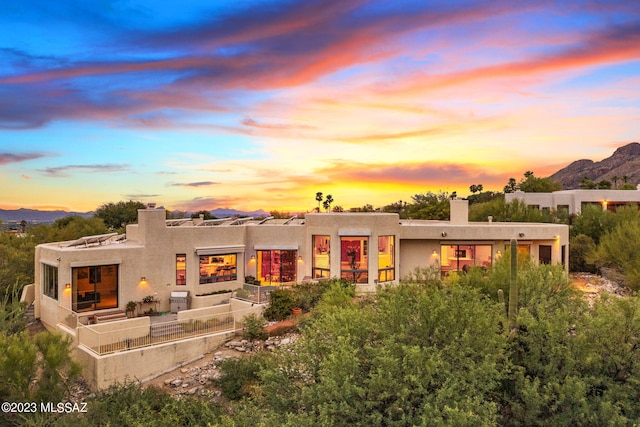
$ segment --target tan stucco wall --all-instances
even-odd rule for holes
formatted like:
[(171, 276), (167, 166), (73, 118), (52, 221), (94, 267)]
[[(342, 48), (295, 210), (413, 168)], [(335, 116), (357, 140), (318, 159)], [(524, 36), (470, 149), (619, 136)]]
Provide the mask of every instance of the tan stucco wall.
[(128, 338), (133, 339), (149, 335), (150, 319), (146, 316), (118, 321), (112, 321), (105, 323), (78, 327), (78, 340), (80, 344), (90, 348), (97, 348), (102, 345), (107, 345), (123, 341)]
[(166, 344), (115, 353), (103, 356), (97, 356), (84, 346), (77, 346), (75, 353), (75, 359), (83, 365), (83, 375), (92, 389), (103, 389), (114, 383), (122, 383), (126, 380), (141, 380), (180, 365), (214, 350), (227, 340), (232, 337), (234, 333), (220, 333), (222, 334), (194, 338)]

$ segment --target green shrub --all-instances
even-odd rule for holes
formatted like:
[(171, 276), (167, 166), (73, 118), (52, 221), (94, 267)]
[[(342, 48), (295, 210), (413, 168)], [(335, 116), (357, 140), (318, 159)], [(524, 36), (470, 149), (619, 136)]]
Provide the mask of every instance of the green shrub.
[(276, 289), (270, 293), (270, 303), (264, 312), (264, 317), (269, 320), (274, 321), (280, 321), (285, 319), (291, 315), (292, 308), (296, 306), (296, 300), (293, 291), (289, 289)]
[(265, 340), (268, 336), (266, 329), (266, 322), (264, 318), (257, 316), (254, 312), (244, 318), (244, 328), (243, 337), (249, 341), (260, 340)]
[(260, 353), (248, 357), (227, 359), (220, 363), (219, 367), (221, 376), (215, 383), (219, 386), (223, 395), (230, 400), (238, 400), (244, 397), (250, 396), (253, 389), (259, 380), (258, 373), (261, 367), (261, 361), (264, 357)]

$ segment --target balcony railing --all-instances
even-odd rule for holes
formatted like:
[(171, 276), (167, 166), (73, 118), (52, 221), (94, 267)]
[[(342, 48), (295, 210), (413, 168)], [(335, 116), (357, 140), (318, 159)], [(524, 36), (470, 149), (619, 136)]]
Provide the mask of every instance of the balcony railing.
[(103, 355), (116, 352), (130, 350), (199, 336), (236, 331), (236, 319), (246, 314), (246, 309), (240, 312), (229, 312), (217, 314), (211, 314), (190, 318), (186, 320), (175, 320), (164, 322), (150, 322), (149, 317), (140, 317), (132, 319), (89, 326), (78, 324), (79, 343), (98, 355)]

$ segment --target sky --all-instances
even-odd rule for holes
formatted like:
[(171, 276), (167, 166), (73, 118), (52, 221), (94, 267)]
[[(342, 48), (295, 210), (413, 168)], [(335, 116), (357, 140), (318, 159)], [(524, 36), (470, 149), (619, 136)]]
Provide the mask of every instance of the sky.
[(317, 207), (316, 192), (332, 195), (335, 204), (346, 209), (371, 204), (376, 208), (429, 191), (468, 194), (471, 184), (482, 184), (485, 190), (501, 191), (511, 176), (520, 179), (528, 169), (543, 178), (579, 159), (603, 160), (618, 147), (640, 140), (640, 1), (448, 1), (290, 0), (286, 1), (124, 0), (69, 1), (32, 0), (28, 2), (0, 2), (0, 208), (90, 211), (105, 203), (131, 199), (183, 211), (222, 209), (304, 212)]

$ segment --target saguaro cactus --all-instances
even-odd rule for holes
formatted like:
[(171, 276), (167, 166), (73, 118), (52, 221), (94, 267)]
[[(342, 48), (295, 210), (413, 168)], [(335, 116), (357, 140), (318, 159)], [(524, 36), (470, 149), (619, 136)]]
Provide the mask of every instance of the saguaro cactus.
[(511, 241), (511, 256), (510, 263), (511, 261), (510, 276), (509, 301), (508, 316), (509, 322), (512, 329), (516, 328), (516, 321), (518, 306), (518, 298), (517, 275), (517, 241), (513, 238)]

